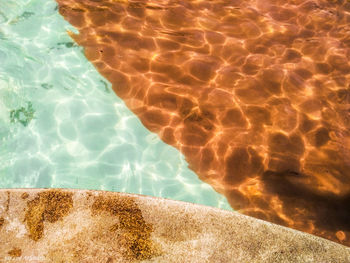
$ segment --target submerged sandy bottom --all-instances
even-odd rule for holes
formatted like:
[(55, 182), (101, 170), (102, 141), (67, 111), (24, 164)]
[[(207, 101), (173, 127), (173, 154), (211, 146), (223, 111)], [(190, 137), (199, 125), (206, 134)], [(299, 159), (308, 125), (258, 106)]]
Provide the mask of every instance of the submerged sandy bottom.
[(104, 77), (112, 83), (114, 91), (139, 118), (148, 129), (157, 133), (164, 142), (174, 146), (184, 154), (191, 168), (203, 180), (210, 183), (215, 189), (226, 196), (232, 207), (242, 213), (301, 230), (349, 245), (350, 241), (350, 215), (348, 205), (350, 201), (350, 95), (349, 91), (350, 77), (350, 14), (350, 2), (343, 0), (325, 1), (288, 0), (210, 1), (193, 0), (127, 1), (57, 0), (60, 14), (78, 30), (80, 34), (70, 33), (77, 44), (83, 47), (86, 56)]
[(0, 193), (0, 262), (141, 262), (295, 262), (350, 262), (350, 249), (339, 244), (304, 233), (269, 223), (233, 212), (187, 203), (145, 196), (100, 191), (51, 189), (2, 189)]

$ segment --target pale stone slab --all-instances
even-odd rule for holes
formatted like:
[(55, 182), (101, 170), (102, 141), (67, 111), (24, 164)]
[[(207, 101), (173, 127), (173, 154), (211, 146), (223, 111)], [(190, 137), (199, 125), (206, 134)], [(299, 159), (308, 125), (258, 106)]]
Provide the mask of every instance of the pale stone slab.
[(0, 194), (0, 262), (91, 262), (95, 263), (132, 262), (276, 262), (350, 262), (350, 249), (339, 244), (314, 236), (242, 215), (237, 213), (193, 204), (152, 197), (101, 191), (91, 191), (64, 189), (1, 189)]

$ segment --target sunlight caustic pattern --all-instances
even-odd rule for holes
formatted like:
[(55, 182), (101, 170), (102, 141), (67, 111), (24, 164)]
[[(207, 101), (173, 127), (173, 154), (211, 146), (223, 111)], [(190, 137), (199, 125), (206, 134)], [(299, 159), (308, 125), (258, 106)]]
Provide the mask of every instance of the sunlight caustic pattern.
[(189, 169), (183, 155), (173, 147), (162, 142), (157, 135), (148, 131), (139, 120), (112, 91), (111, 86), (97, 71), (83, 54), (83, 48), (75, 44), (67, 34), (67, 30), (76, 30), (58, 12), (57, 3), (53, 0), (0, 0), (0, 164), (0, 188), (72, 188), (116, 191), (154, 196), (218, 207), (231, 210), (226, 198), (213, 190), (211, 186), (199, 180), (196, 174)]
[(157, 1), (76, 0), (57, 0), (60, 14), (79, 30), (79, 34), (69, 34), (80, 45), (84, 47), (86, 56), (106, 79), (112, 83), (114, 91), (139, 118), (148, 129), (158, 134), (163, 141), (180, 149), (197, 175), (227, 197), (232, 207), (245, 214), (311, 233), (345, 244), (350, 245), (350, 75), (350, 2), (343, 0), (313, 1), (299, 0), (195, 1), (165, 0)]

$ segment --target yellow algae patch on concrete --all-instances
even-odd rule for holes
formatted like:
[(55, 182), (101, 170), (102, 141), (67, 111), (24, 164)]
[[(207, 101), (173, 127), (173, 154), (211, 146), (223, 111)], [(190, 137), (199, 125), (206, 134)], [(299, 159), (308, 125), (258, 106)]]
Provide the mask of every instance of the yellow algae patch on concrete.
[(14, 248), (8, 252), (8, 256), (9, 255), (14, 258), (19, 257), (23, 254), (22, 253), (21, 249), (17, 248)]
[(3, 217), (1, 217), (0, 220), (0, 230), (4, 224), (5, 221)]
[(157, 246), (151, 239), (151, 234), (153, 230), (153, 226), (145, 222), (141, 211), (135, 201), (130, 197), (125, 197), (121, 198), (117, 196), (110, 197), (106, 196), (97, 196), (92, 206), (93, 216), (102, 212), (107, 212), (119, 218), (119, 222), (111, 226), (109, 230), (112, 232), (121, 231), (122, 239), (121, 244), (127, 248), (124, 253), (124, 256), (129, 259), (140, 260), (145, 260), (160, 255), (160, 250)]
[(35, 241), (39, 240), (43, 236), (44, 226), (44, 221), (47, 221), (53, 223), (67, 215), (70, 211), (73, 205), (72, 193), (63, 192), (56, 190), (52, 190), (39, 193), (37, 197), (32, 200), (27, 202), (27, 209), (25, 216), (25, 220), (29, 234), (29, 237)]
[(30, 195), (26, 192), (25, 191), (22, 195), (21, 193), (21, 198), (24, 199), (28, 198), (29, 196)]

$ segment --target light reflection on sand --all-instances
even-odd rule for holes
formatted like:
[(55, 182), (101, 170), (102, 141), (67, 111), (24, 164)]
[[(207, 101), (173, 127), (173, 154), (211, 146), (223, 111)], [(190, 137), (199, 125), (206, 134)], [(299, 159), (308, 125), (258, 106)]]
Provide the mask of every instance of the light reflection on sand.
[(73, 39), (85, 49), (85, 55), (94, 65), (113, 85), (114, 91), (139, 118), (148, 129), (159, 134), (163, 141), (178, 148), (201, 179), (211, 184), (228, 198), (232, 206), (243, 213), (309, 232), (349, 245), (350, 217), (348, 205), (350, 198), (350, 151), (350, 95), (349, 91), (350, 67), (348, 61), (350, 57), (350, 3), (344, 0), (324, 1), (291, 0), (287, 1), (272, 0), (230, 1), (179, 1), (120, 1), (58, 0), (60, 14), (79, 30), (79, 34), (70, 33)]

